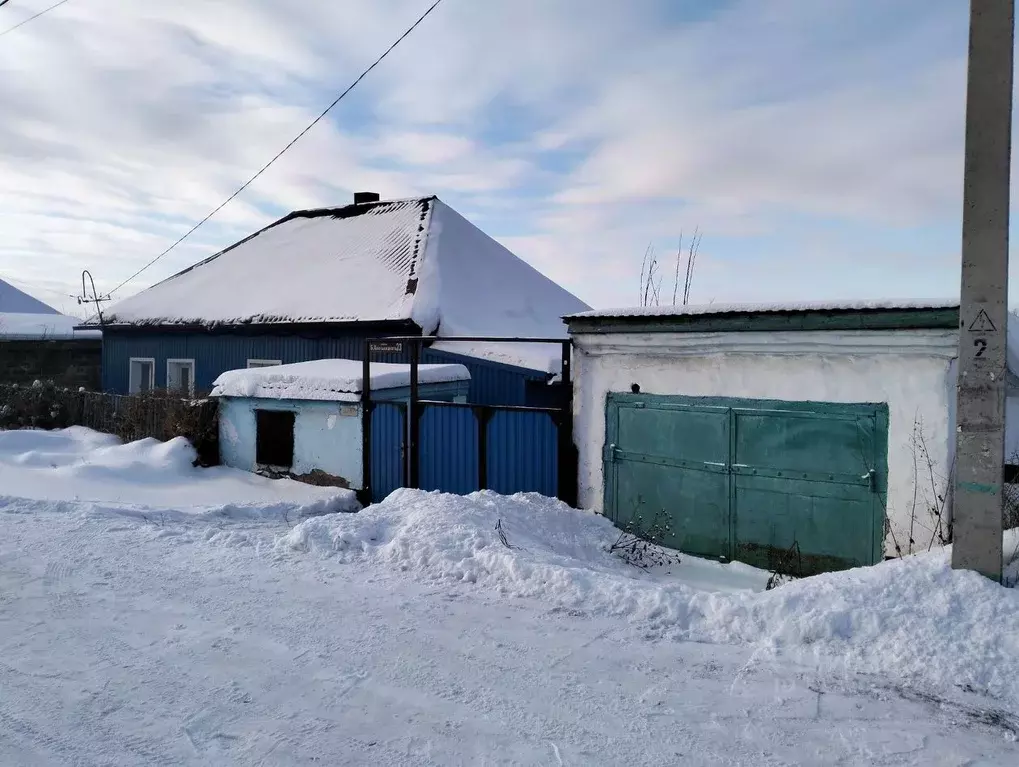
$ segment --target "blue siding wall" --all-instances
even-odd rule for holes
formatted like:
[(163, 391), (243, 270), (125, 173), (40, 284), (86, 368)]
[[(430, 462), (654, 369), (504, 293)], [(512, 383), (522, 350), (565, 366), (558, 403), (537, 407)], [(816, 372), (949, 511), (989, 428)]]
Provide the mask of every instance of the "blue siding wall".
[[(104, 333), (102, 378), (104, 391), (127, 394), (129, 386), (129, 362), (132, 357), (155, 358), (155, 387), (166, 387), (167, 359), (194, 359), (196, 392), (209, 391), (216, 377), (228, 370), (245, 368), (249, 359), (270, 359), (288, 363), (329, 358), (361, 360), (365, 339), (358, 335), (312, 338), (293, 335), (238, 335), (167, 333), (137, 334), (107, 329)], [(529, 402), (527, 381), (544, 381), (545, 373), (424, 348), (421, 363), (457, 363), (466, 365), (472, 376), (468, 398), (472, 403), (514, 405), (541, 404)], [(373, 362), (408, 362), (409, 355), (406, 351), (399, 355), (375, 355)]]

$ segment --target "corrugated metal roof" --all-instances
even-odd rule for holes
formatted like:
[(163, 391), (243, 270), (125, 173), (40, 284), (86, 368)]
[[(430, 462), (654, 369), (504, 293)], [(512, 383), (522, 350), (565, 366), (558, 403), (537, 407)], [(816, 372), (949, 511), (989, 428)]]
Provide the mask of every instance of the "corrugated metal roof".
[(766, 303), (725, 303), (681, 306), (652, 306), (596, 310), (568, 315), (566, 320), (597, 318), (642, 318), (698, 316), (713, 315), (824, 312), (885, 311), (942, 309), (955, 309), (959, 307), (959, 299), (884, 299), (880, 300), (852, 300), (812, 302)]
[(107, 313), (106, 324), (212, 326), (217, 325), (406, 320), (411, 317), (429, 211), (434, 197), (295, 212), (217, 254), (115, 305)]

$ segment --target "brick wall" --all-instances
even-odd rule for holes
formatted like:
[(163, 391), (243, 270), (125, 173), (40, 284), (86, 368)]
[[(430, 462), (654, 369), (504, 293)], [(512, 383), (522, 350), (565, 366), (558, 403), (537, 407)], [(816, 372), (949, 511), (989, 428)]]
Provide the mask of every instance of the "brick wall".
[(0, 383), (31, 384), (34, 380), (51, 381), (60, 386), (98, 390), (101, 385), (102, 340), (96, 339), (56, 340), (0, 340)]

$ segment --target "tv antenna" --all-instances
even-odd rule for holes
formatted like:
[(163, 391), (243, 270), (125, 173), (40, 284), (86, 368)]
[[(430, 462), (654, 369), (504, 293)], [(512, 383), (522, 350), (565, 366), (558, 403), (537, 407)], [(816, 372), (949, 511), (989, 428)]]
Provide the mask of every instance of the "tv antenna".
[[(101, 303), (107, 302), (111, 300), (110, 294), (101, 295), (97, 292), (93, 277), (87, 269), (82, 271), (82, 294), (76, 297), (78, 305), (87, 304), (94, 304), (100, 327), (103, 327), (104, 323), (101, 307)], [(86, 285), (86, 277), (91, 290), (91, 296), (89, 296), (89, 291)]]

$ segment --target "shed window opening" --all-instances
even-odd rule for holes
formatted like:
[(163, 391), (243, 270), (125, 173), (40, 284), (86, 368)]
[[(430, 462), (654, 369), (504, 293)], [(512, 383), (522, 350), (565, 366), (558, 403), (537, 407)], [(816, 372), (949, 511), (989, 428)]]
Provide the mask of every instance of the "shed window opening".
[(173, 391), (189, 396), (194, 396), (194, 360), (169, 360), (167, 364), (167, 388)]
[(292, 469), (294, 452), (294, 435), (295, 413), (291, 411), (256, 410), (256, 464), (287, 470)]
[(155, 364), (154, 359), (148, 358), (132, 358), (129, 363), (129, 393), (136, 394), (147, 392), (153, 389), (155, 384), (154, 380)]
[(277, 366), (282, 364), (281, 360), (251, 359), (247, 359), (247, 369)]

